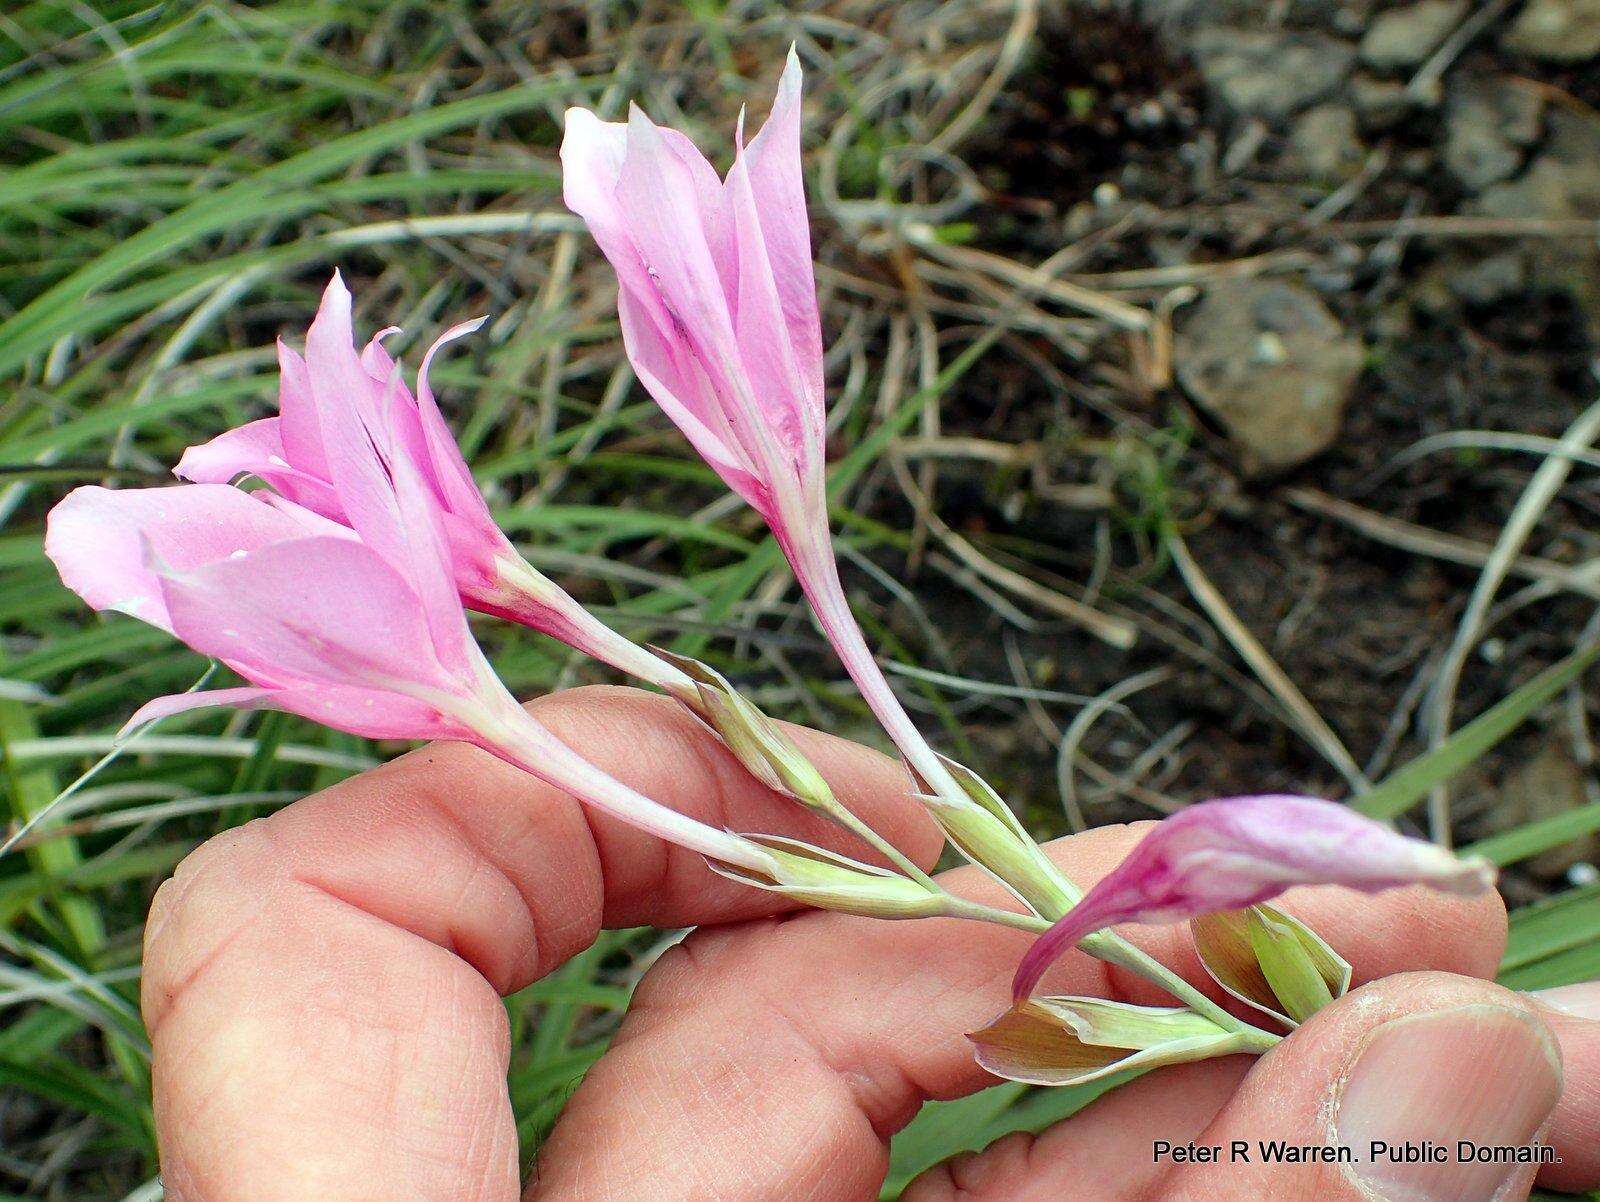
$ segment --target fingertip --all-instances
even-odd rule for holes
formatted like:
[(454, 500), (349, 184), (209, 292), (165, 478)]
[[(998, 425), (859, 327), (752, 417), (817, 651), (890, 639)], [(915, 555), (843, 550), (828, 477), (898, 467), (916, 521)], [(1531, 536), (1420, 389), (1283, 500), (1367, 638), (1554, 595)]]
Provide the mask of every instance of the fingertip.
[(1600, 1182), (1600, 982), (1591, 982), (1528, 995), (1560, 1044), (1567, 1085), (1550, 1123), (1547, 1139), (1562, 1160), (1541, 1170), (1539, 1181), (1545, 1187), (1574, 1192), (1595, 1188)]

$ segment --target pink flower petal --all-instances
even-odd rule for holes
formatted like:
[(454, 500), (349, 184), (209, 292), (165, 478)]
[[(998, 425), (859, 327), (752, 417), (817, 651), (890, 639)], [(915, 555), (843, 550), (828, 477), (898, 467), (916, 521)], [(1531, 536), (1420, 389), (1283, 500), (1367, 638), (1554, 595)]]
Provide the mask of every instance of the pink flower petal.
[[(618, 304), (626, 349), (644, 386), (720, 475), (765, 516), (781, 521), (775, 496), (815, 490), (822, 465), (823, 409), (821, 348), (799, 169), (799, 68), (790, 63), (770, 123), (723, 187), (707, 161), (682, 133), (654, 125), (635, 107), (626, 125), (600, 121), (585, 110), (569, 110), (562, 150), (565, 200), (586, 222), (619, 276)], [(764, 194), (785, 206), (781, 225), (770, 226), (756, 194), (757, 180)], [(802, 269), (798, 278), (773, 278), (797, 261)], [(789, 226), (797, 202), (800, 227)]]
[(295, 515), (235, 488), (210, 483), (147, 489), (110, 490), (95, 486), (77, 487), (49, 513), (44, 546), (66, 585), (97, 610), (118, 610), (170, 631), (173, 627), (155, 574), (145, 562), (140, 539), (147, 540), (158, 557), (178, 571), (186, 571), (304, 534), (304, 525)]
[(226, 557), (184, 572), (154, 564), (174, 634), (196, 650), (222, 660), (254, 683), (278, 687), (301, 685), (355, 685), (390, 690), (406, 684), (424, 687), (446, 696), (461, 693), (448, 671), (436, 659), (416, 594), (392, 567), (367, 547), (352, 539), (304, 537), (273, 543), (237, 557)]
[(619, 292), (618, 309), (625, 348), (640, 382), (710, 466), (746, 501), (764, 512), (768, 493), (747, 461), (709, 379), (685, 341), (662, 331), (647, 307), (630, 292)]
[(383, 339), (402, 331), (399, 326), (388, 326), (375, 333), (363, 349), (360, 357), (362, 365), (367, 374), (379, 382), (385, 382), (396, 369), (396, 362), (383, 345)]
[(664, 313), (658, 293), (636, 248), (617, 197), (628, 144), (627, 124), (602, 121), (591, 112), (580, 108), (567, 109), (560, 155), (563, 167), (563, 199), (568, 207), (585, 221), (593, 237), (617, 274), (621, 291), (633, 294), (642, 303), (648, 303)]
[(823, 352), (819, 311), (813, 273), (811, 242), (801, 163), (802, 73), (797, 54), (791, 47), (768, 120), (740, 156), (748, 173), (755, 211), (759, 217), (772, 277), (777, 286), (786, 329), (795, 360), (805, 373), (806, 402), (820, 414), (824, 403)]
[[(780, 280), (769, 254), (762, 216), (753, 190), (747, 158), (742, 157), (733, 165), (727, 185), (737, 240), (739, 270), (735, 322), (743, 369), (751, 381), (759, 383), (754, 392), (762, 415), (790, 461), (787, 466), (800, 480), (810, 480), (821, 470), (824, 432), (823, 399), (820, 384), (814, 385), (791, 342), (789, 326), (780, 295)], [(815, 366), (820, 372), (820, 355)]]
[(322, 444), (322, 435), (308, 365), (303, 358), (280, 340), (277, 345), (280, 374), (279, 403), (281, 427), (280, 432), (285, 460), (309, 476), (325, 480), (329, 478), (329, 470)]
[[(732, 318), (730, 292), (737, 280), (721, 276), (707, 233), (727, 227), (719, 195), (717, 213), (705, 212), (706, 197), (693, 169), (660, 129), (634, 107), (627, 128), (627, 153), (615, 194), (628, 236), (648, 275), (650, 287), (665, 308), (670, 329), (694, 351), (746, 446), (754, 432), (741, 429), (741, 422), (750, 420), (737, 399), (750, 388), (743, 376)], [(635, 296), (648, 303), (649, 293), (634, 287)]]
[(187, 448), (174, 471), (180, 478), (197, 483), (227, 484), (246, 474), (259, 474), (261, 469), (286, 463), (279, 418), (264, 418), (229, 430), (208, 442)]
[(334, 519), (343, 514), (338, 499), (328, 482), (291, 465), (286, 459), (281, 437), (281, 419), (268, 417), (223, 433), (209, 442), (187, 448), (174, 471), (179, 478), (198, 483), (228, 483), (244, 476), (253, 476), (270, 485), (288, 500)]
[(416, 700), (374, 690), (324, 684), (294, 688), (240, 687), (171, 695), (154, 699), (137, 710), (117, 735), (122, 740), (139, 727), (172, 715), (208, 707), (226, 707), (245, 710), (270, 709), (296, 714), (359, 737), (377, 739), (468, 739), (473, 734), (458, 723), (449, 721), (434, 708)]
[[(325, 293), (317, 316), (308, 333), (306, 359), (331, 481), (339, 497), (345, 517), (362, 541), (410, 583), (421, 601), (426, 619), (439, 636), (460, 616), (454, 580), (440, 578), (434, 538), (424, 529), (443, 524), (437, 500), (419, 479), (415, 461), (401, 453), (402, 439), (393, 423), (399, 402), (390, 393), (403, 386), (397, 377), (382, 385), (365, 372), (351, 340), (350, 294), (336, 274)], [(401, 496), (398, 476), (403, 466), (413, 485)]]
[(417, 377), (416, 408), (434, 486), (438, 490), (445, 510), (475, 536), (477, 564), (481, 571), (490, 571), (494, 556), (506, 548), (506, 541), (493, 520), (487, 505), (435, 400), (429, 381), (429, 369), (436, 354), (451, 342), (476, 332), (488, 318), (478, 318), (452, 327), (439, 337), (424, 355)]
[(1117, 923), (1164, 923), (1265, 902), (1296, 885), (1337, 885), (1369, 893), (1415, 884), (1469, 896), (1493, 887), (1495, 870), (1483, 860), (1458, 858), (1432, 844), (1399, 835), (1384, 825), (1331, 802), (1295, 796), (1267, 795), (1224, 799), (1194, 805), (1161, 821), (1131, 853), (1028, 950), (1013, 982), (1017, 999), (1028, 997), (1049, 965), (1090, 933)]
[(201, 708), (224, 706), (242, 709), (261, 708), (273, 694), (273, 690), (256, 686), (230, 688), (190, 692), (159, 697), (148, 701), (131, 716), (118, 733), (117, 741), (124, 740), (137, 728), (177, 714)]

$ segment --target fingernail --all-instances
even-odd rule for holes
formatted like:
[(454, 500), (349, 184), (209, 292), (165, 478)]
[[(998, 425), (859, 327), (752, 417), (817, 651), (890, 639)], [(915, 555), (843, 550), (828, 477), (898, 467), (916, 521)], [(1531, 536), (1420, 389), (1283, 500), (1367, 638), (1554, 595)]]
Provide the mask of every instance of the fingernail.
[(1340, 1144), (1350, 1149), (1355, 1162), (1345, 1168), (1370, 1195), (1392, 1202), (1484, 1202), (1512, 1177), (1527, 1170), (1510, 1161), (1494, 1162), (1463, 1154), (1462, 1140), (1476, 1149), (1525, 1147), (1531, 1144), (1558, 1099), (1561, 1087), (1560, 1056), (1547, 1030), (1535, 1017), (1500, 1006), (1485, 1004), (1416, 1015), (1388, 1022), (1374, 1029), (1349, 1072), (1337, 1109), (1336, 1130)]
[(1600, 982), (1587, 982), (1531, 992), (1529, 996), (1556, 1010), (1585, 1019), (1600, 1021)]

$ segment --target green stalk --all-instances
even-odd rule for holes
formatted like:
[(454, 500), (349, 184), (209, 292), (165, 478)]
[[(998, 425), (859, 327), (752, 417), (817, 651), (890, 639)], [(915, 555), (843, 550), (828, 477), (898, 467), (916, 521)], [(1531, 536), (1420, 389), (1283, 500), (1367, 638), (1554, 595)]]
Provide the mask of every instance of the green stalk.
[[(1103, 961), (1123, 967), (1148, 979), (1194, 1010), (1229, 1030), (1238, 1033), (1248, 1041), (1242, 1050), (1261, 1051), (1277, 1042), (1280, 1037), (1260, 1029), (1231, 1014), (1178, 974), (1109, 929), (1087, 935), (1078, 945), (1080, 949)], [(988, 922), (1036, 934), (1049, 930), (1053, 923), (1036, 915), (1000, 909), (947, 894), (946, 911), (947, 916)]]

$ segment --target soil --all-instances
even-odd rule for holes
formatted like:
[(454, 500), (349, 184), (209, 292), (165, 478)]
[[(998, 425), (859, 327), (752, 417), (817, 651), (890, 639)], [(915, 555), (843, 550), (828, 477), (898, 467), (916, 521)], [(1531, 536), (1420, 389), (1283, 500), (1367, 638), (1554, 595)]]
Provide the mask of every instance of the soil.
[[(1029, 68), (1011, 82), (966, 161), (996, 194), (978, 228), (984, 249), (1037, 260), (1105, 221), (1096, 203), (1134, 214), (1123, 231), (1083, 257), (1076, 270), (1102, 272), (1302, 250), (1312, 259), (1303, 276), (1369, 351), (1336, 444), (1286, 477), (1249, 478), (1230, 440), (1175, 387), (1144, 398), (1105, 384), (1118, 344), (1110, 339), (1069, 373), (1100, 404), (1066, 406), (1036, 379), (1006, 367), (974, 371), (941, 411), (945, 433), (1051, 444), (1122, 446), (1124, 463), (1072, 461), (1052, 480), (1111, 479), (1116, 502), (1108, 514), (1057, 507), (991, 469), (941, 469), (938, 510), (952, 525), (997, 547), (1032, 545), (1031, 561), (1080, 582), (1092, 574), (1097, 545), (1111, 547), (1108, 591), (1157, 621), (1137, 585), (1194, 614), (1195, 600), (1141, 533), (1151, 484), (1127, 462), (1166, 454), (1163, 507), (1179, 522), (1196, 562), (1356, 756), (1380, 774), (1421, 750), (1408, 721), (1420, 677), (1451, 638), (1478, 571), (1384, 545), (1292, 503), (1293, 490), (1311, 489), (1387, 517), (1491, 545), (1529, 477), (1531, 457), (1469, 448), (1440, 451), (1395, 468), (1395, 458), (1427, 436), (1469, 430), (1558, 436), (1594, 396), (1595, 319), (1566, 294), (1526, 284), (1484, 303), (1441, 296), (1452, 276), (1518, 241), (1411, 238), (1388, 246), (1340, 232), (1352, 222), (1472, 212), (1467, 194), (1435, 161), (1448, 122), (1437, 107), (1364, 139), (1364, 151), (1385, 147), (1390, 161), (1328, 226), (1308, 226), (1303, 216), (1331, 189), (1295, 170), (1287, 125), (1269, 123), (1253, 160), (1230, 174), (1195, 166), (1226, 151), (1243, 123), (1218, 110), (1186, 48), (1195, 32), (1165, 33), (1126, 14), (1076, 6), (1047, 18)], [(1271, 790), (1345, 792), (1329, 765), (1275, 715), (1156, 637), (1124, 654), (1060, 624), (1013, 636), (1024, 663), (1045, 668), (1041, 686), (1093, 694), (1161, 663), (1177, 667), (1176, 678), (1129, 699), (1128, 712), (1099, 720), (1084, 748), (1119, 775), (1171, 731), (1180, 735), (1143, 782), (1176, 800)], [(1465, 721), (1569, 649), (1593, 605), (1571, 597), (1527, 608), (1497, 626), (1463, 675), (1455, 711)], [(1003, 766), (1002, 792), (1034, 799), (1033, 819), (1058, 826), (1055, 742), (1018, 704), (1011, 722), (977, 729), (983, 763)], [(1501, 746), (1457, 789), (1457, 839), (1468, 840), (1488, 830), (1498, 782), (1556, 734), (1536, 726)], [(1600, 67), (1556, 70), (1501, 54), (1486, 35), (1451, 69), (1531, 79), (1578, 110), (1597, 101)], [(982, 603), (959, 591), (928, 600), (937, 578), (924, 572), (918, 594), (956, 630), (979, 623), (986, 636), (959, 645), (960, 670), (992, 680), (1013, 677)], [(1595, 495), (1578, 483), (1550, 508), (1526, 550), (1572, 563), (1594, 552)], [(1091, 821), (1150, 816), (1146, 802), (1114, 793), (1090, 811)], [(1212, 632), (1190, 626), (1181, 633), (1238, 663)], [(1190, 220), (1140, 220), (1140, 212)]]

